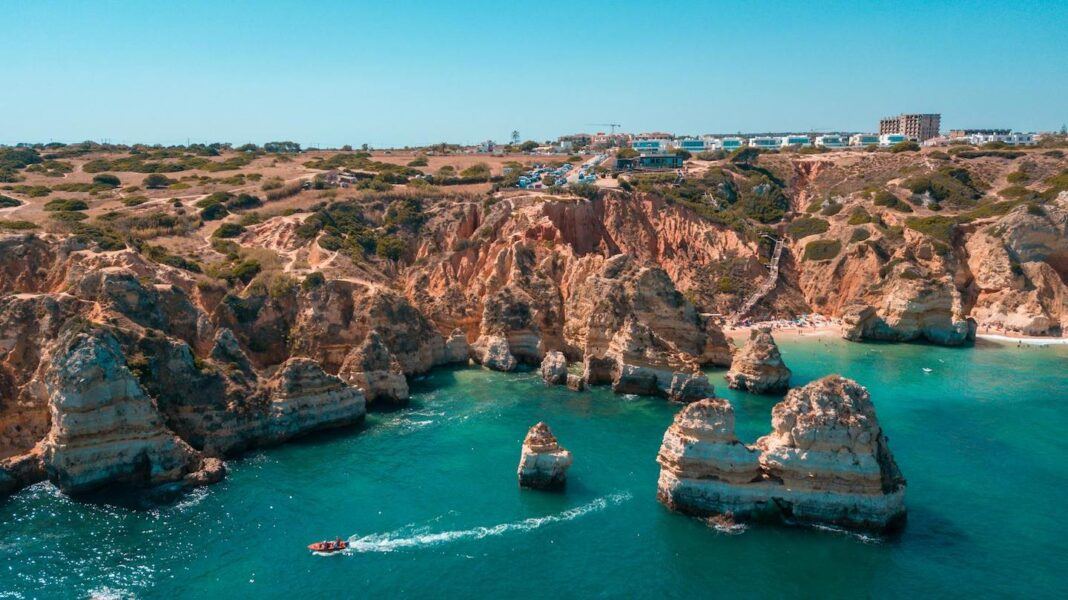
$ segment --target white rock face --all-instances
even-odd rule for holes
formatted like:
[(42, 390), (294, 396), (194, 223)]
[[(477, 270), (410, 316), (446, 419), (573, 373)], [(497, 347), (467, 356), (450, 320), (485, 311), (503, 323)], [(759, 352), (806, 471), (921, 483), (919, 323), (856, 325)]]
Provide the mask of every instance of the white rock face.
[(524, 441), (518, 469), (519, 483), (521, 487), (549, 490), (562, 488), (566, 482), (566, 472), (573, 462), (571, 453), (559, 445), (547, 424), (539, 422), (530, 429)]
[(541, 375), (546, 384), (555, 385), (562, 385), (567, 383), (568, 376), (566, 356), (561, 352), (553, 350), (547, 353), (541, 364)]
[(729, 388), (759, 393), (787, 390), (792, 373), (784, 363), (777, 345), (768, 329), (752, 329), (748, 340), (742, 350), (735, 354), (730, 369), (725, 376)]
[(867, 391), (855, 382), (834, 375), (791, 391), (773, 410), (773, 431), (749, 448), (734, 437), (733, 410), (725, 400), (704, 399), (681, 410), (665, 437), (657, 460), (662, 465), (657, 497), (670, 508), (687, 514), (706, 516), (726, 515), (739, 520), (774, 518), (806, 523), (820, 523), (881, 533), (902, 527), (906, 513), (904, 504), (905, 482), (888, 448)]
[(119, 343), (110, 333), (97, 331), (92, 333), (76, 333), (60, 339), (46, 368), (45, 385), (48, 394), (52, 425), (43, 442), (43, 463), (50, 478), (65, 492), (82, 492), (111, 482), (154, 483), (179, 480), (200, 464), (200, 456), (164, 426), (155, 404), (145, 393), (126, 365)]

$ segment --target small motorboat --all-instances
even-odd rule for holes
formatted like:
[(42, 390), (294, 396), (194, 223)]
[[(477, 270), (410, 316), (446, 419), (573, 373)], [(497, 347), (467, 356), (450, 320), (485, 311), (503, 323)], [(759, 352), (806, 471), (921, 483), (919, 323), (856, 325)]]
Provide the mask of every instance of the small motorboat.
[(308, 549), (313, 552), (328, 553), (332, 553), (344, 550), (349, 547), (349, 543), (339, 538), (334, 541), (325, 541), (313, 543), (308, 545)]

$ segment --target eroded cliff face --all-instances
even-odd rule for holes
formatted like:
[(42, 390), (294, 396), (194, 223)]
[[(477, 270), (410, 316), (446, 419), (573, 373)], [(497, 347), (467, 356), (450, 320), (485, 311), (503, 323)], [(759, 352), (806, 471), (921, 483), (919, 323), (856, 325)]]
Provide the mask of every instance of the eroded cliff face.
[[(698, 312), (693, 303), (681, 293), (665, 266), (681, 274), (685, 263), (713, 260), (746, 247), (738, 237), (661, 203), (640, 201), (609, 194), (593, 200), (573, 199), (561, 200), (535, 196), (507, 198), (487, 209), (473, 205), (442, 211), (426, 225), (429, 233), (419, 251), (420, 261), (407, 273), (407, 294), (444, 332), (458, 326), (467, 332), (474, 360), (497, 370), (511, 370), (520, 364), (539, 365), (548, 351), (559, 351), (572, 360), (586, 362), (587, 383), (610, 383), (621, 393), (657, 394), (685, 400), (706, 395), (707, 382), (698, 370), (701, 365), (729, 365), (731, 350), (721, 330)], [(675, 256), (685, 257), (680, 264), (667, 259)]]
[(867, 391), (855, 382), (836, 376), (829, 376), (792, 391), (772, 410), (772, 432), (748, 447), (735, 437), (733, 411), (729, 403), (718, 399), (701, 400), (682, 409), (666, 433), (657, 459), (661, 466), (657, 497), (672, 510), (700, 516), (725, 516), (734, 520), (783, 519), (794, 522), (826, 524), (868, 531), (887, 532), (901, 528), (905, 519), (905, 482), (891, 454)]

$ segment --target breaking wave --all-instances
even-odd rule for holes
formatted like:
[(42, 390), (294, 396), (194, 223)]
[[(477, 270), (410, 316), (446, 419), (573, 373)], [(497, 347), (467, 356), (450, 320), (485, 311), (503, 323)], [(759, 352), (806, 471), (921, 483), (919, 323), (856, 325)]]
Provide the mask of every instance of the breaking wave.
[(586, 504), (555, 514), (487, 527), (479, 527), (463, 530), (406, 534), (403, 530), (380, 534), (372, 534), (358, 538), (354, 536), (349, 539), (350, 547), (344, 553), (390, 552), (401, 549), (424, 547), (463, 540), (476, 540), (517, 531), (530, 531), (549, 524), (570, 521), (590, 513), (603, 510), (609, 506), (621, 504), (632, 497), (630, 492), (619, 492), (596, 499)]

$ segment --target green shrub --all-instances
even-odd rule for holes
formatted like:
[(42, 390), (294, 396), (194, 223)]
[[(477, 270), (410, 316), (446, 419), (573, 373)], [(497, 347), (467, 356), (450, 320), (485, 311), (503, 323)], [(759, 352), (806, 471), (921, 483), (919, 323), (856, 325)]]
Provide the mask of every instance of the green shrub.
[(211, 204), (203, 208), (200, 212), (201, 218), (206, 221), (218, 220), (223, 218), (229, 214), (229, 212), (223, 204), (219, 203)]
[(829, 228), (829, 223), (825, 220), (817, 218), (802, 218), (793, 220), (787, 227), (787, 231), (794, 239), (799, 240), (812, 235), (817, 235), (826, 232)]
[(324, 249), (330, 251), (336, 251), (341, 250), (344, 246), (344, 240), (339, 237), (331, 235), (324, 235), (318, 239), (318, 245)]
[(428, 166), (428, 161), (426, 157), (420, 156), (407, 163), (407, 167), (424, 167)]
[(58, 211), (50, 214), (50, 219), (59, 222), (73, 222), (86, 220), (89, 216), (83, 212), (69, 211)]
[(838, 255), (841, 249), (841, 243), (837, 240), (815, 240), (808, 243), (805, 247), (803, 256), (803, 260), (810, 261), (819, 261), (832, 259)]
[(263, 202), (258, 197), (245, 193), (241, 193), (235, 197), (231, 198), (225, 202), (226, 207), (231, 210), (244, 210), (257, 207), (262, 206)]
[(148, 189), (160, 189), (165, 188), (175, 182), (175, 181), (159, 173), (152, 173), (145, 177), (142, 182), (142, 185)]
[(54, 199), (45, 204), (43, 209), (50, 212), (61, 211), (81, 211), (88, 210), (89, 206), (88, 203), (82, 200), (72, 199)]
[(131, 207), (137, 206), (143, 204), (148, 201), (148, 197), (138, 195), (136, 196), (131, 196), (120, 199), (124, 206)]
[(4, 195), (0, 195), (0, 208), (7, 208), (21, 206), (22, 202), (18, 200)]
[(392, 260), (398, 260), (403, 256), (407, 249), (407, 245), (404, 240), (395, 236), (386, 235), (379, 238), (376, 243), (375, 251), (378, 256)]
[(0, 220), (0, 230), (20, 231), (37, 229), (38, 227), (36, 224), (28, 221), (20, 220)]
[(920, 150), (920, 145), (913, 141), (908, 140), (899, 142), (890, 147), (890, 151), (893, 153), (908, 152), (916, 152)]
[(244, 227), (235, 223), (223, 223), (213, 232), (213, 237), (225, 239), (234, 238), (240, 236), (245, 231)]
[(820, 209), (820, 214), (824, 216), (832, 216), (837, 214), (843, 209), (843, 205), (837, 202), (830, 202), (825, 204), (821, 210)]
[(13, 192), (31, 197), (32, 198), (48, 196), (52, 191), (48, 186), (34, 185), (17, 185), (10, 188)]
[(325, 284), (325, 279), (324, 274), (318, 271), (315, 271), (308, 274), (302, 282), (301, 287), (305, 290), (311, 290), (319, 287)]
[(909, 213), (913, 212), (912, 206), (902, 201), (889, 191), (881, 190), (875, 193), (873, 201), (874, 205), (886, 207), (899, 212)]
[(106, 173), (102, 173), (94, 176), (92, 180), (93, 184), (104, 186), (111, 188), (119, 187), (121, 184), (121, 180), (115, 175)]
[(911, 217), (906, 220), (906, 226), (911, 229), (921, 233), (935, 240), (946, 243), (951, 243), (957, 227), (956, 220), (950, 217), (941, 216), (918, 217)]
[(856, 207), (851, 213), (847, 222), (850, 225), (860, 225), (872, 222), (872, 216), (862, 207)]
[(854, 243), (864, 241), (871, 237), (871, 233), (867, 228), (861, 227), (857, 227), (852, 231), (850, 239), (850, 243)]
[(247, 284), (258, 274), (261, 272), (262, 268), (259, 262), (253, 259), (249, 259), (243, 261), (234, 267), (231, 273), (233, 278)]

